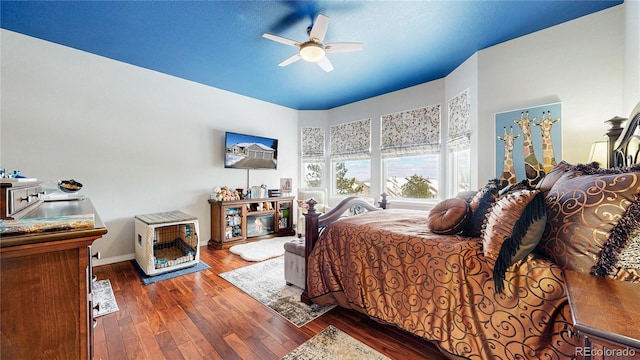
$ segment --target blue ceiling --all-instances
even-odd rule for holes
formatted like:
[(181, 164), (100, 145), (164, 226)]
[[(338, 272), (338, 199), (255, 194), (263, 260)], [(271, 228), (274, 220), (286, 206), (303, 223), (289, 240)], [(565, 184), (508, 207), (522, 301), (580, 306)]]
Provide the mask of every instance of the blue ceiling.
[[(444, 77), (478, 50), (616, 5), (623, 1), (546, 1), (1, 1), (0, 18), (2, 28), (207, 85), (299, 110), (324, 110)], [(364, 42), (364, 51), (328, 54), (335, 70), (327, 73), (315, 64), (299, 61), (286, 67), (278, 67), (280, 62), (296, 53), (296, 48), (262, 38), (262, 33), (267, 32), (295, 40), (308, 40), (306, 29), (319, 12), (331, 18), (325, 42)], [(541, 53), (532, 50), (530, 57)]]

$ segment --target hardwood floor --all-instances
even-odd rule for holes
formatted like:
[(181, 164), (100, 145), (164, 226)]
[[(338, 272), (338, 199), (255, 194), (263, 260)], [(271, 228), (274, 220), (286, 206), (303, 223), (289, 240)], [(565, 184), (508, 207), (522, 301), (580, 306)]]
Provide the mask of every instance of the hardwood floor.
[(95, 359), (109, 360), (136, 359), (279, 359), (328, 326), (333, 325), (392, 359), (445, 359), (433, 345), (424, 340), (392, 327), (379, 324), (353, 311), (336, 308), (299, 329), (294, 325), (218, 276), (217, 274), (252, 264), (225, 250), (216, 250), (203, 246), (201, 250), (201, 260), (210, 265), (211, 269), (148, 285), (142, 285), (131, 263), (124, 262), (95, 267), (93, 271), (97, 278), (110, 280), (119, 308), (118, 312), (99, 317), (95, 329)]

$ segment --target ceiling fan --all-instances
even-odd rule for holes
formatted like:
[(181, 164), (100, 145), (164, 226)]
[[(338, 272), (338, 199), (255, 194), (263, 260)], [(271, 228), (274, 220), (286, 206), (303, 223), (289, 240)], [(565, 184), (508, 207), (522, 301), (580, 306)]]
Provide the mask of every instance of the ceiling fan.
[(298, 53), (284, 60), (278, 65), (284, 67), (301, 59), (310, 62), (316, 62), (324, 71), (329, 72), (333, 70), (333, 66), (329, 60), (325, 55), (328, 53), (334, 53), (358, 51), (363, 49), (363, 43), (343, 42), (322, 44), (328, 28), (329, 18), (323, 14), (319, 14), (312, 26), (307, 28), (309, 40), (304, 42), (300, 42), (264, 32), (263, 37), (278, 42), (288, 45), (299, 47)]

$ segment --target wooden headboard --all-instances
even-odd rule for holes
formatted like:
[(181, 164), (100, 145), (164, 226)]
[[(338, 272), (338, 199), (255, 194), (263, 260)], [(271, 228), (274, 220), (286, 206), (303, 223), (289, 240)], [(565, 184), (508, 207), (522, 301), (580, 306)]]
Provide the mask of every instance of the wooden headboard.
[(640, 163), (640, 101), (632, 112), (629, 118), (621, 129), (614, 124), (608, 133), (611, 152), (610, 157), (610, 167), (621, 167), (634, 165)]

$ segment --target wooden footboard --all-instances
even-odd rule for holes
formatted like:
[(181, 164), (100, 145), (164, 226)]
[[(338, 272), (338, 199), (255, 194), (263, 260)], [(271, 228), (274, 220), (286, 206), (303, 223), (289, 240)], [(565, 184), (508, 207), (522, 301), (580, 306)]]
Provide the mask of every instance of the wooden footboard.
[[(317, 213), (315, 209), (316, 201), (312, 199), (306, 202), (310, 207), (305, 215), (305, 274), (308, 274), (308, 259), (317, 241), (322, 230), (328, 225), (345, 216), (353, 216), (368, 211), (376, 211), (386, 208), (386, 194), (381, 194), (382, 199), (379, 204), (380, 208), (373, 206), (360, 197), (350, 197), (343, 199), (340, 203), (325, 214)], [(311, 302), (308, 296), (306, 284), (305, 288), (301, 296), (301, 301), (309, 305)]]

